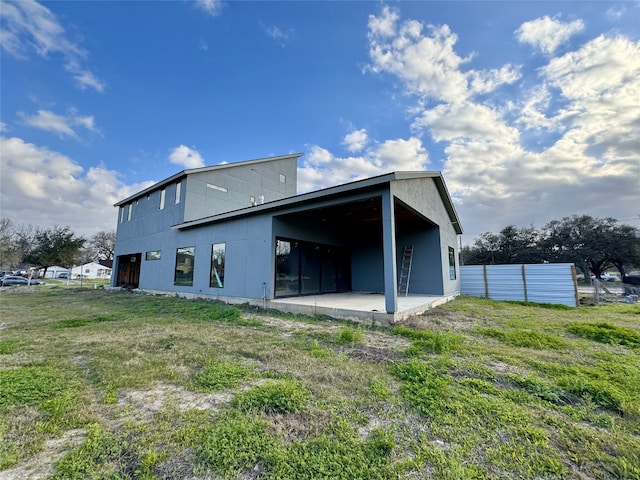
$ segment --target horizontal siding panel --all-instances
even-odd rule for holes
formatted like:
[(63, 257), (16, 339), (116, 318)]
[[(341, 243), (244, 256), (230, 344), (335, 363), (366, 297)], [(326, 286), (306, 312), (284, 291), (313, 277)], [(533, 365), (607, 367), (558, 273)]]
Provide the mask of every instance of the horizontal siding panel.
[(483, 269), (483, 265), (472, 265), (468, 266), (461, 266), (460, 269), (461, 293), (465, 295), (481, 297), (485, 297), (485, 289)]
[(576, 300), (577, 286), (574, 279), (573, 270), (573, 264), (569, 263), (562, 264), (490, 265), (486, 266), (478, 265), (461, 266), (461, 294), (482, 297), (487, 297), (486, 292), (488, 288), (488, 297), (495, 300), (524, 301), (543, 303), (561, 304), (573, 307), (577, 307)]

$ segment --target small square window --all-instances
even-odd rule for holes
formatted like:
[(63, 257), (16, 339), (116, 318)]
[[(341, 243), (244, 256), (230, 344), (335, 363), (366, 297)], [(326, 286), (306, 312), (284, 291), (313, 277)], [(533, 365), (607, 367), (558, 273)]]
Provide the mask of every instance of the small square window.
[(158, 250), (154, 251), (147, 251), (145, 256), (145, 260), (147, 261), (160, 260), (161, 258), (161, 250)]

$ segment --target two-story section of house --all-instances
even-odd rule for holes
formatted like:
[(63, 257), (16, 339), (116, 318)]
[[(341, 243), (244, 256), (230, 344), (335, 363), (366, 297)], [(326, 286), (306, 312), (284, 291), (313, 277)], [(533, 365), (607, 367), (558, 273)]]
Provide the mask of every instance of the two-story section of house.
[[(194, 272), (193, 257), (193, 248), (188, 245), (180, 246), (180, 234), (171, 228), (184, 222), (251, 207), (297, 195), (297, 159), (303, 154), (292, 154), (277, 157), (184, 170), (115, 204), (119, 208), (115, 250), (116, 264), (112, 282), (114, 286), (136, 288), (142, 285), (147, 289), (170, 290), (174, 287), (191, 286)], [(172, 266), (175, 259), (179, 264)]]
[(141, 289), (150, 292), (214, 298), (234, 303), (247, 303), (277, 308), (284, 298), (347, 292), (383, 294), (385, 314), (394, 315), (398, 310), (398, 296), (420, 295), (455, 296), (460, 290), (457, 237), (463, 230), (440, 172), (394, 172), (297, 195), (297, 161), (301, 153), (281, 156), (182, 171), (116, 204), (119, 209), (112, 286)]

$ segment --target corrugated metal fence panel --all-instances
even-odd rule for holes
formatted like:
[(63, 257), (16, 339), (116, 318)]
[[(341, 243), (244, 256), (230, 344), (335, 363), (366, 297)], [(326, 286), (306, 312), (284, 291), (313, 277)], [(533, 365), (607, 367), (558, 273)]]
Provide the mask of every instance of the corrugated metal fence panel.
[[(466, 295), (486, 297), (486, 288), (488, 288), (489, 298), (496, 300), (528, 301), (532, 302), (560, 304), (576, 307), (576, 285), (573, 277), (572, 264), (566, 262), (565, 264), (489, 265), (485, 267), (480, 265), (461, 266), (461, 293)], [(526, 298), (525, 295), (525, 281), (526, 283)]]
[(524, 300), (524, 284), (521, 265), (518, 264), (514, 265), (495, 265), (487, 266), (487, 279), (489, 294), (489, 298), (496, 300), (502, 300), (517, 301)]
[(561, 304), (569, 306), (576, 307), (576, 286), (574, 281), (572, 268), (574, 264), (566, 263), (561, 264), (537, 264), (525, 265), (527, 287), (528, 301), (540, 303), (546, 303)]
[(467, 266), (460, 266), (461, 294), (480, 297), (485, 297), (485, 291), (484, 276), (483, 272), (484, 268), (482, 265), (471, 265)]

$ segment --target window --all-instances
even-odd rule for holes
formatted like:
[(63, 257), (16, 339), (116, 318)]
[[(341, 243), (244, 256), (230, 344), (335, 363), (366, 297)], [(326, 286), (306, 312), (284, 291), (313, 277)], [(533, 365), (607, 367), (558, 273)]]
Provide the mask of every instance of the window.
[(337, 247), (314, 243), (276, 238), (275, 265), (275, 295), (278, 297), (346, 291), (350, 289), (350, 260), (348, 252)]
[(211, 189), (226, 193), (227, 192), (227, 188), (212, 184), (208, 183), (207, 182), (207, 187)]
[(156, 260), (160, 260), (161, 258), (161, 250), (157, 250), (155, 251), (147, 251), (145, 256), (145, 260), (150, 261)]
[(256, 205), (256, 200), (255, 196), (250, 196), (250, 203), (253, 207), (254, 206)]
[(127, 221), (130, 221), (132, 217), (133, 202), (130, 204), (129, 205), (128, 212)]
[(212, 244), (211, 266), (210, 281), (210, 287), (215, 288), (222, 288), (224, 285), (225, 257), (226, 243)]
[(164, 209), (165, 203), (165, 198), (166, 192), (164, 188), (163, 188), (160, 193), (160, 202), (159, 209)]
[(177, 182), (175, 186), (175, 195), (174, 202), (175, 204), (179, 204), (180, 203), (181, 191), (181, 182)]
[(284, 174), (281, 174), (279, 175), (280, 183), (286, 183), (286, 176)]
[(120, 208), (120, 220), (119, 218), (120, 223), (123, 223), (124, 219), (124, 212), (125, 208), (126, 207), (122, 206)]
[(176, 263), (174, 281), (174, 285), (181, 286), (193, 286), (193, 275), (195, 251), (195, 247), (183, 247), (176, 250)]
[(449, 257), (449, 268), (450, 280), (454, 280), (456, 279), (456, 275), (455, 254), (455, 249), (451, 247), (448, 247)]

